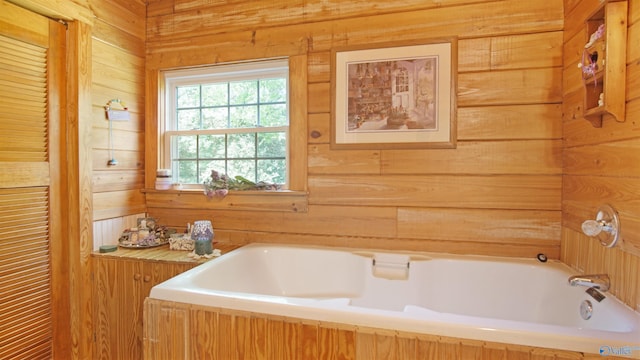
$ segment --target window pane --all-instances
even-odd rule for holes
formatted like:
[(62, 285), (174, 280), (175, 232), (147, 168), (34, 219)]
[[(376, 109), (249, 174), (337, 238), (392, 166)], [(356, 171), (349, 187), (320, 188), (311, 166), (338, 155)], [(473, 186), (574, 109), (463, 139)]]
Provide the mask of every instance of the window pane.
[(256, 152), (255, 147), (255, 133), (248, 133), (244, 134), (228, 134), (228, 149), (227, 158), (251, 158), (255, 157)]
[(190, 110), (177, 110), (177, 130), (192, 130), (200, 128), (200, 109), (194, 109)]
[(258, 172), (258, 181), (264, 181), (269, 183), (280, 184), (285, 184), (286, 182), (285, 178), (286, 170), (286, 160), (270, 160), (257, 160)]
[(228, 127), (228, 111), (226, 107), (222, 108), (206, 108), (202, 110), (202, 129), (224, 129)]
[(242, 81), (240, 82), (232, 82), (229, 84), (230, 90), (230, 99), (229, 103), (233, 105), (244, 104), (253, 104), (257, 103), (257, 81)]
[(197, 150), (197, 136), (193, 135), (189, 136), (174, 136), (175, 151), (173, 157), (175, 159), (195, 159), (197, 156), (196, 148)]
[(286, 157), (286, 152), (285, 148), (286, 144), (286, 137), (284, 132), (275, 132), (273, 133), (258, 133), (258, 154), (257, 152), (259, 158), (272, 157)]
[(177, 108), (199, 107), (200, 103), (200, 87), (196, 85), (197, 86), (191, 86), (177, 87), (176, 89), (177, 103)]
[[(171, 146), (169, 163), (164, 165), (173, 168), (174, 180), (189, 184), (200, 184), (209, 178), (212, 170), (231, 176), (242, 176), (251, 180), (286, 183), (288, 171), (288, 142), (289, 108), (288, 79), (286, 73), (286, 61), (278, 61), (273, 63), (217, 65), (209, 72), (204, 68), (171, 71), (166, 73), (166, 88), (175, 90), (173, 99), (167, 101), (168, 114), (165, 129), (174, 133), (167, 144)], [(255, 133), (256, 126), (270, 133)], [(282, 131), (277, 132), (269, 127), (283, 127)], [(247, 131), (251, 133), (234, 133), (237, 131)]]
[(284, 126), (288, 125), (287, 116), (287, 111), (286, 104), (272, 104), (268, 105), (260, 105), (260, 125), (268, 127), (273, 126)]
[(225, 159), (225, 135), (200, 135), (199, 138), (199, 153), (198, 157), (201, 159)]
[(287, 102), (287, 92), (286, 79), (282, 78), (277, 79), (264, 79), (260, 81), (260, 103), (269, 102)]
[(230, 128), (256, 127), (257, 123), (257, 106), (237, 106), (230, 108)]
[(251, 181), (256, 182), (255, 167), (255, 160), (228, 160), (228, 176), (234, 177), (239, 175)]
[(225, 174), (225, 160), (214, 160), (212, 161), (199, 161), (199, 175), (200, 175), (198, 183), (202, 184), (206, 180), (210, 178), (212, 169), (216, 171), (221, 174)]
[(228, 83), (217, 83), (215, 84), (208, 84), (202, 86), (202, 107), (217, 106), (224, 106), (228, 104)]
[[(174, 167), (173, 171), (178, 174), (177, 179), (178, 183), (190, 184), (194, 184), (199, 183), (197, 177), (197, 172), (196, 168), (197, 164), (196, 161), (174, 161)], [(175, 168), (175, 167), (177, 167), (177, 172)]]

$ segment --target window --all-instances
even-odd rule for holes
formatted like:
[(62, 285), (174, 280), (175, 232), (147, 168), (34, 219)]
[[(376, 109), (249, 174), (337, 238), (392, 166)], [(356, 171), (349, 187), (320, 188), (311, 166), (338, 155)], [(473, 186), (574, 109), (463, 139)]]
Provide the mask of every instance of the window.
[(408, 72), (406, 68), (402, 67), (401, 69), (396, 72), (396, 77), (395, 81), (396, 83), (396, 92), (400, 93), (409, 91), (409, 79)]
[(168, 71), (164, 73), (166, 89), (166, 116), (164, 124), (162, 166), (172, 169), (173, 181), (185, 184), (201, 184), (209, 177), (212, 169), (231, 177), (239, 175), (254, 182), (263, 181), (288, 186), (289, 112), (289, 73), (287, 60), (271, 60), (239, 64), (219, 65), (202, 68)]

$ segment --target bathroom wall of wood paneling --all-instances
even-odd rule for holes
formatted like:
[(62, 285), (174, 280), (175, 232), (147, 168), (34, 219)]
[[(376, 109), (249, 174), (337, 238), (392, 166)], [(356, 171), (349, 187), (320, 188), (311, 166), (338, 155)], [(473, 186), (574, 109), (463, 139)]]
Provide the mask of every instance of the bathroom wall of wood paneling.
[[(638, 183), (640, 175), (640, 93), (637, 85), (640, 75), (640, 0), (628, 0), (628, 32), (626, 65), (627, 83), (620, 86), (626, 86), (626, 118), (624, 122), (617, 122), (612, 118), (605, 118), (602, 128), (595, 128), (582, 117), (583, 86), (577, 65), (581, 60), (583, 46), (588, 36), (584, 29), (584, 20), (596, 10), (601, 2), (592, 0), (565, 0), (564, 78), (563, 133), (564, 140), (562, 208), (563, 215), (561, 259), (581, 273), (608, 273), (613, 284), (610, 292), (631, 307), (640, 312), (640, 203)], [(609, 202), (620, 214), (622, 242), (614, 249), (603, 248), (599, 242), (584, 235), (580, 227), (583, 220), (595, 218), (598, 206)]]
[[(95, 17), (92, 29), (92, 130), (92, 158), (93, 208), (94, 220), (114, 219), (119, 222), (125, 216), (146, 212), (145, 199), (140, 190), (144, 187), (144, 81), (146, 22), (146, 6), (144, 0), (117, 0), (113, 1), (101, 0), (89, 0), (89, 6)], [(109, 122), (106, 118), (104, 107), (110, 99), (119, 99), (125, 103), (129, 110), (131, 121), (112, 121), (113, 143), (114, 152), (110, 152)], [(113, 157), (119, 162), (116, 166), (108, 166), (107, 162)], [(118, 239), (110, 239), (112, 243)], [(97, 243), (104, 242), (100, 238)]]
[[(10, 1), (49, 16), (87, 23), (80, 28), (92, 34), (91, 49), (74, 49), (92, 58), (92, 75), (80, 74), (80, 80), (91, 78), (92, 116), (80, 119), (92, 121), (92, 174), (70, 174), (71, 179), (93, 176), (93, 201), (83, 204), (94, 211), (94, 220), (117, 219), (146, 210), (144, 197), (139, 190), (152, 184), (156, 163), (146, 164), (144, 152), (155, 152), (157, 144), (143, 140), (149, 110), (144, 92), (145, 82), (154, 83), (145, 73), (145, 64), (151, 69), (300, 54), (308, 55), (309, 108), (306, 120), (309, 132), (315, 131), (321, 136), (308, 138), (309, 208), (307, 213), (205, 210), (196, 206), (177, 212), (169, 207), (153, 206), (149, 212), (180, 225), (201, 217), (212, 217), (220, 240), (318, 243), (396, 249), (419, 249), (449, 252), (526, 256), (542, 252), (571, 264), (580, 272), (608, 272), (612, 277), (612, 293), (639, 311), (640, 293), (640, 210), (638, 204), (638, 114), (640, 110), (640, 0), (629, 0), (627, 59), (627, 121), (621, 124), (606, 118), (602, 129), (595, 129), (581, 118), (581, 82), (576, 67), (584, 40), (582, 21), (599, 4), (598, 0), (554, 0), (543, 2), (512, 0), (371, 1), (351, 0), (329, 2), (316, 0), (234, 1), (178, 0), (16, 0)], [(425, 39), (454, 35), (459, 37), (458, 82), (458, 148), (454, 150), (392, 151), (331, 151), (328, 146), (330, 137), (330, 52), (333, 47), (356, 44)], [(624, 239), (620, 247), (609, 251), (581, 234), (579, 225), (584, 219), (592, 217), (598, 204), (611, 202), (621, 213)], [(108, 168), (108, 126), (103, 107), (113, 97), (121, 98), (131, 109), (132, 121), (114, 124), (116, 168)], [(74, 321), (75, 351), (81, 357), (90, 353), (91, 321)], [(80, 292), (89, 273), (85, 262), (71, 274)], [(73, 247), (68, 257), (87, 259), (91, 241)], [(153, 170), (145, 185), (144, 168)], [(88, 308), (85, 295), (78, 308)], [(75, 235), (64, 241), (78, 243)]]
[[(148, 213), (179, 227), (200, 218), (213, 219), (218, 240), (288, 242), (518, 256), (533, 256), (541, 251), (556, 259), (560, 254), (562, 155), (562, 81), (563, 5), (561, 0), (542, 2), (468, 0), (422, 1), (325, 1), (215, 2), (184, 0), (154, 0), (147, 6), (147, 68), (150, 85), (160, 69), (280, 56), (307, 55), (308, 112), (306, 118), (291, 121), (306, 121), (308, 130), (307, 140), (308, 208), (306, 212), (282, 212), (206, 209), (196, 203), (186, 209), (179, 193), (163, 204), (153, 201), (158, 195), (147, 194)], [(419, 150), (331, 150), (330, 145), (330, 53), (336, 47), (447, 37), (458, 36), (458, 140), (457, 149)], [(147, 174), (156, 170), (155, 135), (147, 134)], [(147, 95), (147, 130), (155, 128), (156, 103), (152, 88)], [(175, 211), (170, 204), (180, 202), (182, 209)], [(152, 187), (153, 178), (146, 178), (146, 187)]]

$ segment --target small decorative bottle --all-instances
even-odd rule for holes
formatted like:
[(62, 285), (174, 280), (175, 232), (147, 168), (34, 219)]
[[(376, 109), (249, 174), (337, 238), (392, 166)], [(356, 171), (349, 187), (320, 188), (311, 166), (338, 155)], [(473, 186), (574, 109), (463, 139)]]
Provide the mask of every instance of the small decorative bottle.
[(194, 250), (197, 255), (207, 255), (213, 252), (212, 242), (214, 234), (211, 222), (208, 220), (199, 220), (195, 221), (191, 232), (191, 239), (194, 240)]

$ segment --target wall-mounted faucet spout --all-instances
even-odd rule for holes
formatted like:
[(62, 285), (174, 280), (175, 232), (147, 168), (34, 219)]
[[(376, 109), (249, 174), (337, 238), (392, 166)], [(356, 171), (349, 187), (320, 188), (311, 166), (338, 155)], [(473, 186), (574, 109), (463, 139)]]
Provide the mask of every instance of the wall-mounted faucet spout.
[(608, 291), (610, 284), (610, 279), (608, 275), (604, 274), (595, 274), (593, 275), (577, 275), (569, 277), (568, 281), (571, 286), (583, 286), (597, 289), (604, 292)]

